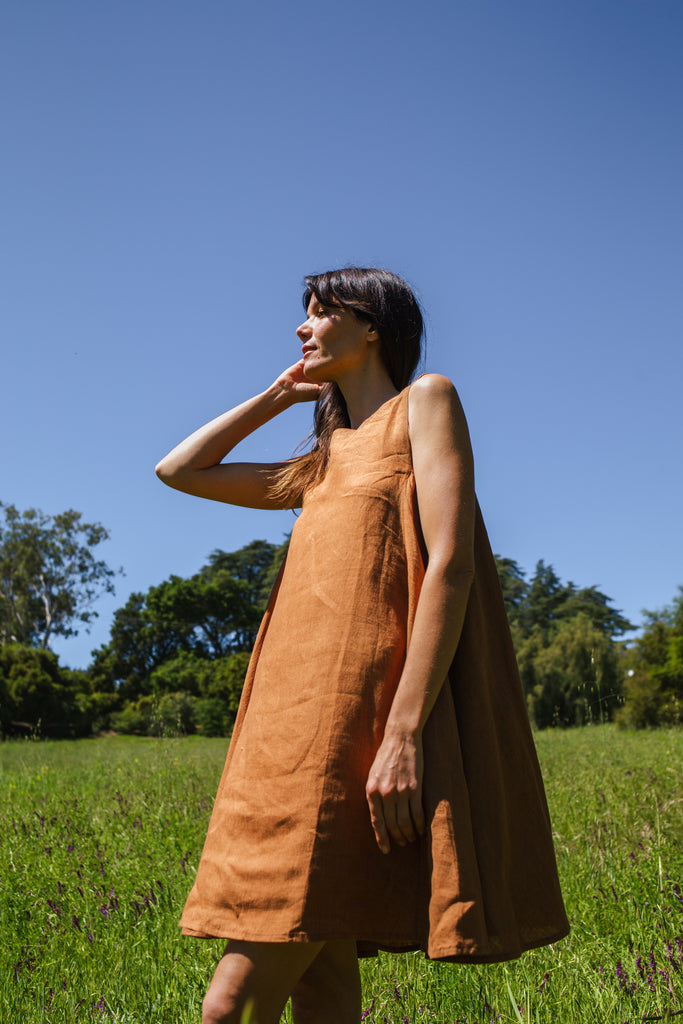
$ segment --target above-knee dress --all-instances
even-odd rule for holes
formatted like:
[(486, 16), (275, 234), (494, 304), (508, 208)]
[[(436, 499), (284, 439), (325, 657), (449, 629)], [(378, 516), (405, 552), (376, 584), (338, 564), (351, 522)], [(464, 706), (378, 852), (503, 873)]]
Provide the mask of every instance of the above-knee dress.
[(475, 528), (475, 572), (454, 662), (423, 730), (425, 835), (411, 844), (380, 853), (371, 826), (364, 789), (401, 673), (427, 561), (418, 513), (408, 427), (408, 387), (354, 429), (337, 429), (333, 434), (328, 468), (322, 482), (308, 492), (257, 638), (197, 874), (180, 923), (186, 935), (271, 942), (355, 940), (360, 954), (421, 949), (431, 958), (461, 961), (502, 961), (566, 935), (568, 926), (559, 886), (548, 812), (493, 555), (478, 509)]

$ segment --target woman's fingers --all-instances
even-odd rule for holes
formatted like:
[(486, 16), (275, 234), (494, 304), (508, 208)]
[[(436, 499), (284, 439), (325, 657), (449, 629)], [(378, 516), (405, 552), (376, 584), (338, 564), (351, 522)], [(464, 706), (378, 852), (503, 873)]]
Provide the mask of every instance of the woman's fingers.
[(387, 736), (378, 751), (370, 771), (366, 785), (366, 796), (370, 812), (372, 826), (379, 848), (385, 853), (389, 852), (390, 840), (402, 847), (412, 842), (425, 832), (425, 824), (422, 797), (423, 760), (421, 742), (407, 742), (405, 737), (396, 738)]
[(373, 831), (380, 850), (384, 853), (389, 853), (391, 840), (401, 847), (415, 841), (426, 830), (420, 792), (415, 791), (382, 795), (378, 790), (369, 785), (366, 792)]
[(402, 846), (407, 842), (413, 842), (417, 837), (417, 835), (411, 814), (410, 794), (408, 792), (400, 793), (395, 805), (397, 830), (398, 834), (395, 838)]
[(377, 844), (382, 853), (386, 854), (389, 853), (390, 847), (389, 837), (385, 823), (383, 801), (378, 792), (372, 791), (368, 788), (366, 791), (366, 795), (370, 812), (371, 823)]
[(282, 372), (275, 382), (300, 401), (314, 400), (318, 398), (324, 386), (310, 381), (305, 377), (302, 359)]

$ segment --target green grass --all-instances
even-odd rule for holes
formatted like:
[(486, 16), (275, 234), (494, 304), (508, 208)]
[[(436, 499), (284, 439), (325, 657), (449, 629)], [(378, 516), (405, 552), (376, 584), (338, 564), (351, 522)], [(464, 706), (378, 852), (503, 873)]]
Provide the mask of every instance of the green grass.
[[(199, 1024), (202, 995), (224, 944), (180, 937), (177, 921), (195, 869), (226, 748), (225, 740), (157, 740), (120, 737), (72, 742), (0, 743), (0, 1020), (10, 1022), (139, 1022)], [(370, 1024), (409, 1022), (563, 1024), (632, 1024), (681, 1012), (683, 958), (683, 731), (630, 734), (604, 726), (536, 735), (550, 803), (563, 890), (573, 930), (569, 938), (505, 965), (455, 966), (430, 963), (419, 954), (364, 961), (364, 1019)]]

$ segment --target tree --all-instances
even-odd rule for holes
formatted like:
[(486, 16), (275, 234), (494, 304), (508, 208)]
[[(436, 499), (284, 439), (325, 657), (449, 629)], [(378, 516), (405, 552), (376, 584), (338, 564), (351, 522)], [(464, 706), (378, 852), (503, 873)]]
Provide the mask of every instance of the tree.
[(628, 670), (624, 685), (626, 701), (625, 706), (619, 717), (621, 724), (633, 725), (639, 728), (667, 724), (681, 724), (683, 720), (683, 586), (672, 604), (659, 611), (645, 611), (646, 625), (641, 635), (627, 652), (624, 661)]
[(504, 601), (510, 625), (518, 623), (528, 597), (529, 586), (525, 579), (525, 573), (516, 561), (498, 555), (494, 555)]
[(546, 643), (558, 616), (558, 612), (567, 596), (566, 588), (562, 584), (552, 565), (546, 564), (543, 560), (539, 560), (536, 565), (523, 606), (520, 611), (520, 618), (526, 635), (530, 635), (535, 629), (540, 629)]
[(92, 606), (100, 594), (114, 592), (112, 580), (115, 573), (105, 562), (94, 557), (92, 550), (109, 537), (101, 523), (83, 523), (81, 513), (69, 510), (51, 517), (33, 508), (20, 513), (14, 505), (0, 504), (4, 512), (4, 526), (0, 521), (0, 641), (21, 643), (42, 648), (48, 648), (53, 636), (76, 636), (81, 625), (86, 629), (97, 613)]
[(106, 722), (116, 699), (114, 695), (94, 692), (85, 673), (59, 667), (57, 656), (49, 650), (17, 644), (5, 644), (0, 649), (0, 732), (11, 735), (32, 733), (55, 738), (83, 736), (102, 727)]
[(218, 573), (225, 572), (247, 584), (246, 596), (250, 603), (260, 611), (264, 611), (274, 583), (289, 546), (289, 536), (279, 547), (265, 540), (256, 540), (235, 552), (227, 552), (217, 549), (209, 557), (208, 565), (201, 570), (201, 575), (209, 579)]
[(543, 645), (550, 643), (554, 633), (562, 624), (581, 614), (590, 620), (594, 627), (611, 640), (634, 628), (621, 612), (610, 605), (612, 600), (594, 586), (578, 589), (572, 581), (563, 584), (553, 567), (542, 560), (538, 561), (530, 582), (526, 581), (525, 574), (516, 561), (496, 555), (495, 559), (506, 609), (517, 646), (538, 632)]
[(620, 611), (610, 606), (610, 599), (594, 586), (578, 589), (570, 581), (565, 588), (565, 597), (556, 610), (556, 617), (559, 621), (573, 618), (579, 614), (586, 616), (603, 635), (612, 639), (634, 629), (633, 625), (624, 617)]
[(595, 626), (587, 615), (580, 613), (571, 618), (562, 620), (555, 630), (549, 643), (540, 643), (540, 631), (536, 631), (518, 652), (521, 674), (524, 680), (530, 713), (537, 727), (578, 725), (609, 720), (621, 702), (621, 688), (619, 680), (617, 653), (615, 647), (602, 631)]
[[(96, 651), (90, 672), (98, 691), (114, 686), (122, 698), (129, 701), (154, 693), (161, 668), (188, 655), (197, 660), (213, 663), (240, 652), (248, 653), (253, 646), (267, 596), (274, 563), (283, 558), (285, 545), (278, 547), (263, 541), (255, 541), (236, 552), (214, 551), (205, 567), (190, 578), (172, 577), (142, 594), (133, 594), (125, 606), (115, 613), (110, 642)], [(199, 683), (173, 683), (173, 689), (196, 693)]]

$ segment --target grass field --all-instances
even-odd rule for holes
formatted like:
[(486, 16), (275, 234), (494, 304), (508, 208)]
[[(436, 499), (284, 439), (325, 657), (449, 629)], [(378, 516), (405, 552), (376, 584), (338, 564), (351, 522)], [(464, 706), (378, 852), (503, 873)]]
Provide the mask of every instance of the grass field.
[[(201, 998), (223, 944), (180, 937), (176, 923), (195, 870), (226, 747), (226, 740), (115, 738), (68, 742), (7, 742), (0, 745), (0, 960), (0, 1019), (4, 1022), (91, 1022), (199, 1024)], [(383, 956), (364, 963), (364, 1020), (372, 1024), (411, 1022), (601, 1024), (671, 1019), (683, 1010), (683, 732), (620, 733), (609, 725), (536, 735), (554, 826), (559, 867), (573, 933), (555, 946), (530, 953), (507, 965), (468, 967), (429, 963), (421, 955)]]

